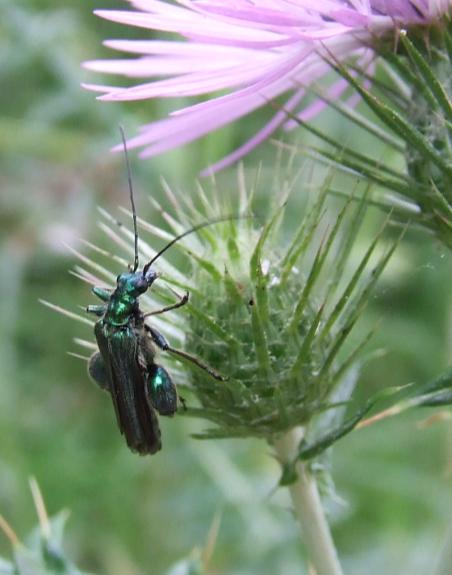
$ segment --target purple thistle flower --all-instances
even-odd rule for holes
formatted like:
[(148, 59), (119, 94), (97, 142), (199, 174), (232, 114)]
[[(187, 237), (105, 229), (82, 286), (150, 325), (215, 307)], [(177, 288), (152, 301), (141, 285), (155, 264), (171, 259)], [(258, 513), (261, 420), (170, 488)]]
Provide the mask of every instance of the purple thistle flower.
[[(375, 53), (371, 47), (373, 37), (411, 25), (429, 25), (448, 12), (452, 4), (452, 0), (325, 0), (314, 2), (310, 0), (178, 0), (178, 5), (159, 0), (129, 0), (136, 11), (97, 10), (96, 14), (105, 19), (150, 30), (175, 33), (184, 38), (171, 40), (108, 40), (105, 45), (115, 50), (136, 54), (137, 58), (91, 61), (84, 64), (89, 70), (151, 80), (126, 88), (85, 84), (86, 88), (103, 93), (98, 99), (108, 101), (140, 100), (149, 98), (208, 97), (203, 101), (172, 112), (169, 117), (141, 127), (139, 135), (128, 141), (129, 148), (142, 147), (141, 157), (146, 158), (186, 144), (239, 119), (266, 105), (279, 96), (286, 97), (279, 112), (250, 139), (229, 155), (209, 168), (205, 173), (219, 170), (236, 161), (258, 145), (280, 126), (290, 129), (298, 124), (294, 119), (288, 120), (287, 112), (303, 121), (309, 120), (327, 105), (323, 99), (304, 105), (307, 88), (331, 71), (327, 60), (333, 53), (335, 60), (343, 62), (351, 59), (370, 75), (374, 67)], [(341, 98), (349, 84), (342, 77), (330, 85), (325, 100)], [(353, 105), (358, 99), (353, 95), (347, 104)]]

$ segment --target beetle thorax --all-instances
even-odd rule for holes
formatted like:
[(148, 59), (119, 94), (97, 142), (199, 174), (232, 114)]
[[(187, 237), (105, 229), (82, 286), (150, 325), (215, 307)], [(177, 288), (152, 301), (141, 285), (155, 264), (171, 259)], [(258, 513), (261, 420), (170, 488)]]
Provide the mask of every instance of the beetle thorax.
[(124, 325), (128, 323), (131, 317), (138, 309), (138, 298), (126, 293), (118, 293), (118, 288), (111, 296), (108, 306), (107, 317), (110, 322), (115, 325)]
[(115, 325), (124, 325), (128, 323), (132, 316), (136, 314), (139, 310), (138, 297), (147, 290), (148, 284), (140, 272), (128, 273), (119, 275), (117, 279), (117, 286), (115, 290), (112, 294), (108, 306), (107, 317), (110, 322)]

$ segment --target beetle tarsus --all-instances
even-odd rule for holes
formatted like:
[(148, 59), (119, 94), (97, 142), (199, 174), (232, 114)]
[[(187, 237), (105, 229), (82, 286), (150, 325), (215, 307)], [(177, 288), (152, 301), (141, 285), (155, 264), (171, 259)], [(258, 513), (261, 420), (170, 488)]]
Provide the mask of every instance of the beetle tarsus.
[(148, 317), (161, 314), (181, 307), (187, 304), (189, 299), (189, 292), (187, 292), (182, 296), (178, 295), (174, 290), (170, 290), (179, 298), (179, 301), (175, 303), (158, 310), (146, 313), (144, 316), (145, 318)]

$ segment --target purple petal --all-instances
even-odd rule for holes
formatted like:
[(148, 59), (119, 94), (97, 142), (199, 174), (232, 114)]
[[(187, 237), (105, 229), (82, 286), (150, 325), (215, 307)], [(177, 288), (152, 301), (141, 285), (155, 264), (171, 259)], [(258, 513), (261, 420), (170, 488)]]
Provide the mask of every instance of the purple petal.
[[(215, 21), (206, 21), (205, 19), (195, 18), (191, 15), (177, 20), (167, 16), (161, 16), (145, 13), (108, 10), (96, 10), (94, 13), (98, 16), (115, 22), (148, 29), (170, 32), (176, 32), (183, 35), (202, 37), (209, 39), (224, 39), (236, 41), (239, 46), (244, 39), (244, 28)], [(275, 41), (279, 39), (278, 35), (265, 30), (259, 30), (247, 29), (245, 42), (254, 41)]]
[(287, 118), (287, 111), (291, 111), (297, 105), (304, 95), (304, 90), (298, 90), (284, 106), (284, 110), (277, 113), (270, 122), (255, 134), (251, 139), (218, 162), (201, 171), (201, 176), (207, 176), (219, 171), (231, 165), (242, 158), (268, 138)]
[[(330, 85), (325, 95), (303, 108), (301, 99), (305, 89), (329, 73), (330, 68), (326, 60), (331, 57), (344, 64), (352, 58), (364, 69), (373, 63), (374, 53), (368, 48), (376, 34), (394, 30), (403, 26), (428, 24), (451, 9), (452, 0), (274, 0), (179, 0), (175, 3), (161, 0), (129, 0), (133, 10), (97, 10), (97, 15), (108, 20), (149, 30), (166, 32), (179, 35), (175, 40), (111, 40), (104, 43), (107, 47), (138, 56), (104, 61), (96, 60), (85, 63), (85, 67), (93, 71), (144, 79), (143, 83), (126, 88), (85, 84), (85, 88), (102, 93), (100, 100), (139, 100), (158, 97), (203, 96), (208, 98), (174, 112), (167, 118), (142, 127), (139, 134), (128, 143), (132, 147), (143, 147), (142, 156), (154, 155), (190, 142), (251, 113), (274, 99), (284, 95), (288, 98), (285, 111), (281, 110), (249, 140), (234, 152), (209, 168), (209, 172), (225, 167), (250, 151), (280, 126), (290, 129), (297, 124), (293, 119), (287, 120), (287, 110), (296, 113), (304, 122), (312, 119), (331, 101), (344, 97), (347, 84), (342, 78)], [(341, 105), (355, 106), (358, 97), (354, 93), (348, 100), (342, 101)]]

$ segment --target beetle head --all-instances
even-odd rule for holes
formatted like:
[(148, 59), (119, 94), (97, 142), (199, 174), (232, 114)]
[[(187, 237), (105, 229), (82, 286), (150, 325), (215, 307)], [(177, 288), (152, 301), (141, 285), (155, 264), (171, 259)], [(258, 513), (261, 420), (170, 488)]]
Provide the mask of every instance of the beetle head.
[(122, 292), (124, 292), (133, 297), (137, 297), (146, 292), (158, 276), (157, 272), (150, 268), (147, 271), (145, 276), (142, 272), (126, 273), (120, 274), (117, 278), (117, 288)]

